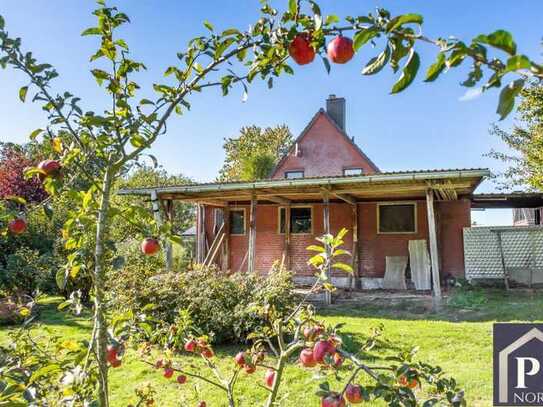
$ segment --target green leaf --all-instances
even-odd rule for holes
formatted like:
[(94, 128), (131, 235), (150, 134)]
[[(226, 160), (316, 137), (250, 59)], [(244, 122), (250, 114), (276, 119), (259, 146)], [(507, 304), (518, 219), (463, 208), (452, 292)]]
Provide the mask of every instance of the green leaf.
[(55, 279), (56, 282), (58, 287), (63, 291), (66, 285), (66, 274), (65, 270), (61, 269), (59, 269), (56, 274)]
[(393, 31), (404, 24), (411, 23), (423, 24), (423, 17), (418, 14), (404, 14), (391, 19), (389, 23), (387, 24), (386, 31), (389, 32)]
[(293, 16), (297, 14), (298, 9), (297, 4), (297, 0), (289, 0), (289, 4), (288, 2), (289, 7), (289, 11)]
[(148, 99), (143, 98), (145, 99), (140, 100), (139, 104), (142, 105), (153, 105), (156, 104), (152, 101)]
[(203, 24), (209, 31), (213, 31), (214, 29), (213, 25), (208, 21), (206, 19), (203, 23)]
[(520, 93), (523, 88), (525, 83), (525, 79), (518, 79), (508, 84), (508, 85), (503, 88), (500, 94), (498, 107), (497, 112), (500, 116), (500, 121), (507, 117), (512, 110), (514, 106), (515, 101), (515, 97)]
[(337, 23), (340, 21), (339, 17), (336, 15), (328, 15), (325, 20), (325, 24), (328, 25), (332, 24)]
[(417, 73), (420, 66), (420, 58), (417, 52), (411, 49), (407, 62), (402, 71), (402, 74), (399, 79), (394, 85), (391, 91), (391, 94), (395, 94), (401, 92), (411, 84), (415, 78)]
[(446, 58), (444, 53), (440, 52), (437, 56), (436, 62), (429, 67), (426, 73), (425, 83), (426, 82), (431, 82), (433, 81), (439, 76), (446, 66)]
[(506, 70), (507, 72), (519, 70), (524, 69), (530, 69), (531, 65), (531, 61), (530, 60), (527, 56), (523, 55), (517, 55), (510, 57), (507, 61)]
[(109, 74), (106, 72), (102, 70), (98, 69), (94, 69), (92, 70), (91, 71), (92, 75), (95, 77), (96, 81), (100, 86), (102, 85), (103, 81), (109, 79)]
[(0, 30), (3, 30), (5, 27), (5, 22), (4, 18), (0, 15)]
[(480, 35), (475, 38), (474, 42), (484, 43), (494, 47), (502, 50), (512, 55), (516, 54), (517, 46), (513, 39), (512, 35), (508, 31), (502, 30), (498, 30), (488, 35)]
[(311, 246), (306, 247), (306, 250), (311, 251), (321, 252), (325, 252), (325, 248), (321, 246), (313, 245), (309, 245)]
[(101, 32), (99, 28), (95, 27), (92, 27), (85, 30), (81, 33), (81, 36), (96, 35), (101, 35)]
[(325, 57), (323, 55), (322, 59), (324, 66), (328, 74), (330, 73), (331, 68), (329, 60)]
[(28, 86), (24, 86), (20, 88), (19, 93), (19, 97), (22, 102), (25, 102), (26, 97), (28, 90)]
[(29, 135), (29, 137), (31, 140), (35, 140), (37, 136), (43, 132), (44, 130), (40, 128), (39, 128), (35, 130)]
[(348, 273), (353, 273), (353, 270), (351, 266), (345, 263), (339, 262), (332, 264), (333, 269), (334, 268), (339, 269)]
[(371, 27), (359, 31), (354, 35), (353, 42), (353, 48), (356, 52), (357, 51), (365, 44), (373, 38), (378, 35), (378, 31), (376, 27)]
[(112, 265), (113, 269), (117, 270), (123, 267), (125, 263), (125, 257), (123, 256), (116, 256), (112, 261)]
[(32, 375), (30, 379), (30, 384), (34, 383), (36, 380), (53, 372), (60, 371), (61, 369), (59, 365), (57, 364), (48, 364), (35, 371)]
[(130, 139), (130, 143), (135, 147), (138, 148), (142, 147), (146, 145), (146, 141), (144, 137), (138, 134), (135, 134), (137, 135), (133, 135)]
[(390, 57), (390, 47), (387, 45), (384, 51), (383, 51), (377, 56), (371, 59), (363, 69), (362, 72), (363, 75), (372, 75), (377, 73), (382, 70), (382, 69), (387, 63)]

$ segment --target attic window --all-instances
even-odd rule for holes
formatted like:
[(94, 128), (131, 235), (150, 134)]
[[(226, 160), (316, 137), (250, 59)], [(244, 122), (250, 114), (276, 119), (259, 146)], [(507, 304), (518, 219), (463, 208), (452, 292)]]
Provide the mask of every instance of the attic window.
[(358, 175), (363, 175), (363, 169), (361, 168), (344, 168), (343, 171), (343, 175), (347, 176)]
[(285, 173), (284, 174), (286, 179), (290, 179), (303, 178), (304, 176), (304, 171), (302, 170), (298, 170), (294, 171), (285, 171)]

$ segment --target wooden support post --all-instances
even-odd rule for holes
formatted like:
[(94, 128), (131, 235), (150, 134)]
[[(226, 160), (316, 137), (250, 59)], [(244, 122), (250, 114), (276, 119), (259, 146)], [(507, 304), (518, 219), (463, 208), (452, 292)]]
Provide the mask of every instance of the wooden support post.
[(290, 270), (291, 266), (290, 255), (290, 231), (291, 227), (290, 223), (291, 217), (291, 208), (288, 204), (285, 208), (285, 222), (284, 245), (284, 254), (283, 252), (284, 260), (284, 266), (286, 270)]
[(433, 291), (434, 309), (437, 310), (442, 306), (442, 299), (440, 283), (439, 259), (437, 237), (436, 224), (436, 220), (434, 208), (434, 195), (432, 189), (428, 189), (426, 192), (427, 209), (427, 213), (429, 233), (429, 241), (431, 260), (433, 287)]
[(504, 276), (504, 281), (505, 287), (507, 291), (510, 289), (508, 272), (506, 266), (503, 250), (501, 231), (497, 230), (496, 233), (498, 242), (498, 246), (500, 253), (500, 258), (503, 270)]
[(205, 206), (199, 203), (197, 206), (197, 263), (202, 264), (204, 261), (206, 254), (206, 243), (205, 220)]
[(224, 223), (224, 228), (225, 238), (223, 246), (223, 260), (222, 267), (223, 271), (227, 272), (230, 268), (230, 244), (229, 246), (230, 240), (230, 210), (228, 206), (226, 206), (223, 211)]
[[(330, 210), (329, 205), (329, 196), (327, 192), (323, 192), (323, 203), (324, 201), (323, 210), (323, 220), (324, 230), (325, 234), (330, 234), (330, 225), (329, 214)], [(327, 290), (324, 292), (325, 296), (325, 302), (328, 306), (332, 303), (331, 292)], [(326, 272), (327, 277), (330, 283), (331, 281), (331, 265), (329, 262)], [(328, 259), (331, 254), (329, 248), (327, 248)]]
[[(169, 242), (165, 242), (165, 249), (166, 265), (167, 271), (173, 271), (173, 247), (171, 241), (167, 241)], [(174, 213), (174, 207), (172, 199), (166, 201), (166, 206), (165, 204), (166, 212), (166, 217), (171, 226), (173, 225)]]
[(257, 199), (254, 193), (251, 199), (250, 212), (250, 227), (249, 231), (248, 254), (248, 272), (252, 274), (255, 270), (255, 265), (256, 243), (256, 213)]
[(356, 203), (353, 205), (351, 205), (352, 211), (352, 232), (353, 236), (352, 255), (352, 262), (353, 274), (349, 275), (349, 289), (351, 290), (353, 287), (353, 277), (354, 279), (354, 288), (360, 288), (359, 269), (359, 253), (358, 230), (358, 208)]

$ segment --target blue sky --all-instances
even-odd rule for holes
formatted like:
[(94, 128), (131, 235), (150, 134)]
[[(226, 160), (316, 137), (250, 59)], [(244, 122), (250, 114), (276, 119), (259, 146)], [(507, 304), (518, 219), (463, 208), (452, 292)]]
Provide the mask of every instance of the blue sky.
[[(223, 159), (222, 142), (224, 137), (235, 136), (241, 126), (253, 124), (267, 126), (286, 123), (296, 136), (318, 109), (323, 106), (327, 95), (332, 93), (347, 98), (347, 131), (382, 170), (398, 170), (469, 167), (488, 167), (498, 172), (503, 165), (482, 155), (492, 149), (505, 149), (501, 142), (488, 133), (488, 128), (497, 118), (495, 111), (498, 94), (492, 91), (474, 100), (459, 101), (466, 89), (458, 85), (465, 77), (465, 69), (451, 71), (432, 84), (423, 83), (421, 74), (409, 89), (400, 95), (388, 95), (396, 77), (388, 68), (375, 77), (360, 76), (360, 68), (379, 51), (366, 47), (346, 66), (333, 66), (329, 76), (319, 61), (304, 67), (295, 67), (296, 76), (277, 79), (271, 91), (263, 84), (252, 85), (247, 102), (241, 103), (241, 89), (223, 99), (218, 90), (211, 90), (192, 99), (193, 108), (188, 115), (173, 118), (168, 127), (168, 134), (159, 141), (153, 149), (161, 164), (171, 172), (182, 173), (199, 181), (208, 181), (215, 177)], [(98, 109), (107, 100), (89, 73), (88, 57), (97, 45), (95, 38), (78, 36), (82, 30), (94, 24), (92, 1), (68, 1), (2, 0), (0, 11), (11, 33), (23, 37), (25, 46), (39, 58), (56, 66), (60, 74), (56, 84), (59, 90), (68, 90), (83, 98), (88, 109)], [(201, 23), (207, 18), (219, 29), (248, 26), (258, 16), (258, 0), (168, 1), (118, 1), (108, 3), (117, 5), (130, 16), (132, 23), (122, 30), (122, 36), (130, 45), (134, 58), (145, 62), (149, 70), (138, 78), (144, 89), (149, 89), (152, 83), (161, 81), (164, 69), (176, 61), (175, 55), (191, 37), (206, 32)], [(424, 33), (431, 37), (453, 35), (465, 39), (500, 28), (513, 32), (520, 51), (540, 60), (541, 51), (543, 2), (531, 0), (516, 0), (433, 2), (421, 0), (403, 1), (320, 0), (323, 14), (352, 15), (364, 14), (378, 6), (387, 8), (393, 13), (418, 12), (425, 16)], [(21, 75), (9, 70), (0, 72), (0, 86), (3, 96), (0, 101), (0, 140), (23, 142), (32, 130), (45, 124), (45, 116), (37, 105), (19, 103), (17, 96), (18, 88), (26, 83)], [(508, 223), (510, 215), (509, 211), (474, 214), (479, 223)], [(422, 69), (432, 63), (436, 51), (430, 46), (421, 44)], [(479, 190), (488, 192), (496, 187), (488, 180)], [(281, 9), (287, 0), (271, 2)], [(501, 124), (510, 128), (512, 118)]]

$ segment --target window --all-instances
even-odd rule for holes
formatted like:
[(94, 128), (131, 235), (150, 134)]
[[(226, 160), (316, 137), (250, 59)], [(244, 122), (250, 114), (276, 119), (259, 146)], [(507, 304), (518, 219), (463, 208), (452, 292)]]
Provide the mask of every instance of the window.
[(302, 170), (298, 170), (294, 171), (285, 171), (285, 178), (288, 179), (303, 178), (304, 176), (304, 171)]
[(230, 235), (245, 235), (245, 209), (230, 209)]
[[(312, 207), (290, 207), (290, 233), (297, 234), (312, 234)], [(283, 208), (279, 208), (279, 233), (284, 234), (285, 230), (286, 208), (282, 207)]]
[(224, 213), (223, 209), (218, 208), (214, 208), (214, 234), (216, 234), (223, 224), (224, 222)]
[(343, 171), (343, 175), (347, 176), (352, 175), (363, 175), (363, 169), (361, 168), (344, 168)]
[(379, 204), (377, 209), (378, 211), (378, 233), (416, 233), (416, 203), (394, 203), (390, 204)]

